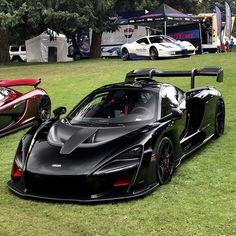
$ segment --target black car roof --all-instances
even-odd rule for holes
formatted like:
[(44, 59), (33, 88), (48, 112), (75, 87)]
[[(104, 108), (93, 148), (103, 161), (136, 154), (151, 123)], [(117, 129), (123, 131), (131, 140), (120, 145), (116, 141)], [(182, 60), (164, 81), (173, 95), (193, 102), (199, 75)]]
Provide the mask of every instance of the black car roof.
[(163, 83), (155, 81), (156, 80), (152, 80), (142, 79), (140, 78), (139, 80), (132, 82), (124, 82), (109, 84), (101, 87), (95, 90), (96, 92), (100, 90), (106, 90), (113, 89), (126, 88), (147, 89), (151, 89), (160, 88)]

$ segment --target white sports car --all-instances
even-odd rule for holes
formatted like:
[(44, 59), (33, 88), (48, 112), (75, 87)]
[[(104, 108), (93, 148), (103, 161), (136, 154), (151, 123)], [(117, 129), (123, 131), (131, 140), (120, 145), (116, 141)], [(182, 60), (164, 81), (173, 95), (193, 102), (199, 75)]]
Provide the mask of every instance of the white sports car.
[(122, 45), (121, 48), (121, 54), (123, 59), (126, 60), (132, 59), (149, 58), (153, 60), (155, 60), (162, 57), (174, 57), (189, 56), (195, 54), (195, 48), (190, 42), (186, 41), (178, 41), (168, 36), (160, 35), (154, 35), (150, 36), (146, 36), (139, 39), (131, 43), (127, 43)]

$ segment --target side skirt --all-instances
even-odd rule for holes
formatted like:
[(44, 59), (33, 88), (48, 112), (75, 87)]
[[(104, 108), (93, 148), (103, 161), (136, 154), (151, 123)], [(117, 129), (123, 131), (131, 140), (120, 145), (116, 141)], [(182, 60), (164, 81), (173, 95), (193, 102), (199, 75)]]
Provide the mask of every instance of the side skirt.
[(14, 129), (12, 129), (2, 133), (0, 133), (0, 137), (13, 133), (25, 128), (27, 128), (35, 124), (37, 122), (33, 121), (31, 122), (30, 122), (26, 124), (20, 126)]
[(181, 156), (176, 160), (175, 165), (176, 168), (180, 165), (183, 159), (184, 159), (191, 154), (207, 143), (214, 135), (213, 133), (212, 135), (211, 135), (207, 138), (200, 144), (196, 146), (195, 146), (188, 150)]

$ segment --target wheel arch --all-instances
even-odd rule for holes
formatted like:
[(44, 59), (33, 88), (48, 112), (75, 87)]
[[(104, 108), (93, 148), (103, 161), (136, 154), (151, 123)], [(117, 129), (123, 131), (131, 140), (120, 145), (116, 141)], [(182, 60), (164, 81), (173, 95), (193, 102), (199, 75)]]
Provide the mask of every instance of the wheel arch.
[(21, 62), (23, 61), (21, 57), (18, 55), (13, 55), (11, 59), (12, 62), (17, 61), (17, 60)]
[(40, 96), (37, 102), (36, 116), (36, 120), (41, 123), (42, 123), (42, 121), (40, 117), (39, 111), (41, 103), (43, 99), (48, 99), (49, 103), (50, 116), (49, 117), (50, 119), (51, 113), (51, 99), (48, 94), (44, 94)]
[[(225, 103), (222, 97), (219, 97), (216, 102), (215, 116), (215, 120), (214, 127), (215, 127), (214, 134), (214, 138), (218, 138), (224, 133), (225, 125)], [(224, 104), (223, 105), (223, 111), (222, 109), (223, 114), (222, 112), (223, 117), (219, 118), (222, 120), (222, 124), (220, 125), (222, 125), (221, 130), (218, 128), (217, 127), (217, 118), (218, 108), (220, 103)]]
[(170, 129), (166, 127), (160, 135), (158, 135), (158, 137), (155, 142), (154, 146), (154, 150), (156, 151), (158, 147), (161, 140), (166, 137), (169, 138), (173, 145), (175, 153), (175, 159), (177, 159), (179, 155), (180, 155), (182, 151), (179, 138), (178, 130), (170, 126)]
[(121, 52), (124, 52), (122, 51), (127, 50), (127, 52), (129, 52), (128, 48), (125, 46), (121, 48)]
[(151, 52), (151, 48), (152, 49), (158, 50), (157, 51), (159, 55), (159, 51), (157, 47), (153, 45), (151, 45), (149, 49), (149, 53)]

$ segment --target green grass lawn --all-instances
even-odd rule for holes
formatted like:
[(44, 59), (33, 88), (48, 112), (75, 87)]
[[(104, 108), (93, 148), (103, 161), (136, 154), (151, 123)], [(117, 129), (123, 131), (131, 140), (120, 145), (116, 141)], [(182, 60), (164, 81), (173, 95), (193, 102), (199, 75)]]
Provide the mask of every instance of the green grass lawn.
[[(0, 139), (0, 235), (4, 236), (13, 235), (121, 235), (153, 235), (157, 236), (174, 235), (236, 235), (236, 97), (236, 52), (225, 54), (216, 54), (198, 55), (187, 58), (173, 60), (147, 61), (124, 61), (117, 59), (86, 60), (75, 62), (51, 64), (25, 64), (4, 66), (0, 66), (0, 79), (11, 79), (27, 77), (42, 77), (41, 87), (46, 89), (51, 98), (53, 109), (59, 106), (65, 106), (70, 110), (81, 98), (94, 89), (104, 84), (123, 81), (126, 73), (135, 68), (155, 67), (164, 70), (180, 70), (211, 66), (222, 66), (225, 72), (224, 83), (217, 84), (213, 78), (205, 78), (197, 79), (197, 85), (213, 85), (221, 91), (224, 97), (226, 106), (226, 125), (225, 134), (219, 139), (210, 141), (206, 146), (186, 160), (176, 171), (170, 183), (157, 189), (150, 195), (144, 198), (125, 202), (91, 205), (70, 204), (66, 203), (62, 204), (50, 202), (42, 202), (31, 200), (25, 200), (17, 197), (8, 191), (6, 184), (10, 177), (11, 165), (18, 142), (26, 130), (4, 137)], [(186, 78), (165, 78), (165, 81), (175, 84), (184, 90), (188, 89), (190, 85), (190, 80)]]

